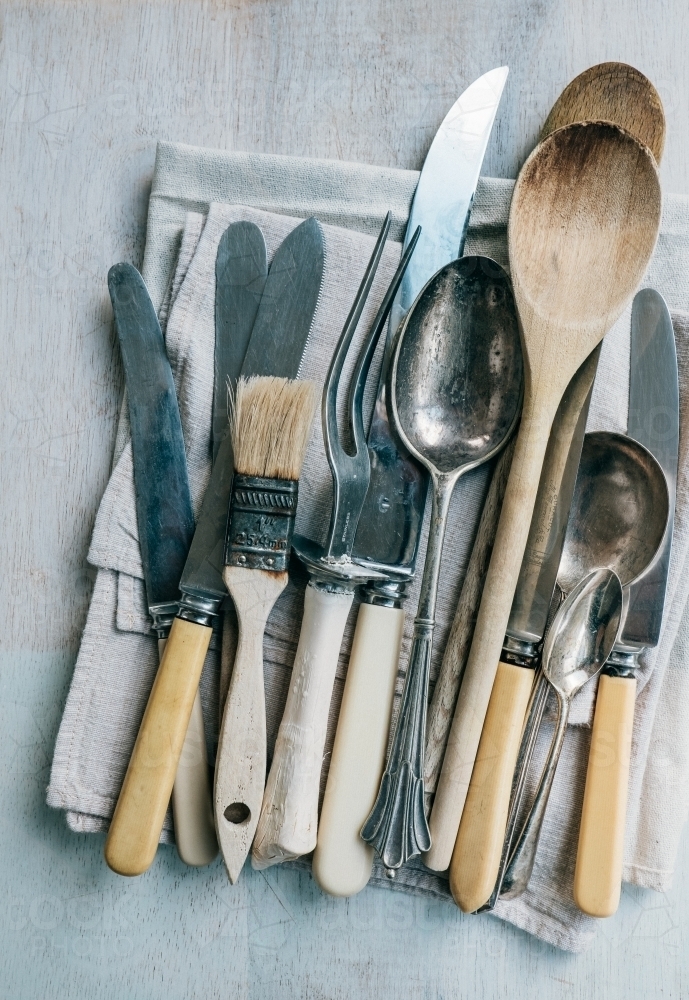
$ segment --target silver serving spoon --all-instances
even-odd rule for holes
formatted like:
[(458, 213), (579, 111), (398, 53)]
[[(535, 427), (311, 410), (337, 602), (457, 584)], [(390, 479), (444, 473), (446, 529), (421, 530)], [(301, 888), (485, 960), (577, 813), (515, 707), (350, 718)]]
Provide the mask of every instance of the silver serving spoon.
[[(669, 509), (669, 498), (665, 476), (658, 462), (646, 448), (625, 435), (608, 432), (597, 432), (585, 436), (583, 449), (557, 581), (561, 592), (568, 595), (580, 580), (597, 567), (607, 567), (616, 571), (623, 587), (623, 619), (628, 598), (628, 587), (644, 573), (654, 558), (664, 535)], [(499, 890), (500, 898), (513, 899), (525, 890), (533, 868), (547, 796), (537, 816), (535, 801), (513, 849)], [(512, 817), (519, 808), (525, 777), (533, 752), (547, 697), (548, 681), (544, 671), (534, 687), (518, 761), (519, 778), (513, 786), (517, 788), (510, 812)], [(494, 905), (497, 895), (495, 891), (490, 901)]]
[(360, 834), (380, 855), (390, 875), (410, 858), (431, 848), (430, 835), (424, 809), (423, 764), (427, 694), (434, 626), (437, 587), (446, 520), (453, 491), (459, 477), (494, 457), (508, 441), (519, 416), (522, 394), (522, 357), (515, 303), (506, 271), (487, 257), (464, 257), (442, 268), (421, 291), (398, 334), (389, 375), (388, 395), (391, 421), (405, 448), (428, 470), (433, 486), (433, 507), (425, 565), (403, 697), (391, 751), (375, 805)]

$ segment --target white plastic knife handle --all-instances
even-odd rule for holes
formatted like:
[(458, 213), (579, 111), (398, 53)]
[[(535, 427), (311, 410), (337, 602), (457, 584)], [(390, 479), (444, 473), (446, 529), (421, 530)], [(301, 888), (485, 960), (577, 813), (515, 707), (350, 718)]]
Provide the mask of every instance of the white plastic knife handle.
[[(218, 855), (218, 845), (215, 830), (203, 716), (199, 691), (197, 690), (172, 792), (172, 800), (175, 840), (179, 856), (186, 865), (201, 866), (208, 864)], [(159, 660), (162, 660), (167, 639), (158, 639)]]
[(393, 701), (404, 623), (404, 610), (368, 604), (362, 604), (359, 610), (318, 830), (317, 844), (313, 860), (313, 874), (320, 887), (333, 896), (351, 896), (362, 890), (370, 879), (374, 852), (359, 834), (375, 802), (385, 763)]
[(277, 738), (252, 853), (252, 866), (260, 869), (310, 853), (316, 846), (319, 790), (329, 711), (340, 647), (348, 614), (353, 600), (353, 592), (330, 592), (311, 583), (306, 588), (302, 626), (287, 699)]

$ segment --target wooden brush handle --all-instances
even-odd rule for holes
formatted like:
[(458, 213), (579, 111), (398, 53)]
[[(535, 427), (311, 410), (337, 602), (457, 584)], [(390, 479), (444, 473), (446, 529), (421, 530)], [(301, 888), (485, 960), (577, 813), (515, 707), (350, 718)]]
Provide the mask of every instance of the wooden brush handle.
[(583, 804), (574, 882), (574, 898), (578, 907), (585, 913), (595, 917), (608, 917), (616, 912), (620, 898), (632, 735), (636, 692), (636, 679), (603, 675), (599, 681)]
[[(202, 866), (208, 864), (217, 856), (218, 846), (215, 829), (203, 715), (200, 694), (197, 688), (172, 793), (172, 800), (175, 840), (179, 855), (183, 862), (191, 866)], [(161, 660), (167, 640), (161, 638), (158, 643), (159, 655)]]
[(364, 888), (370, 878), (374, 849), (362, 840), (360, 832), (375, 802), (384, 767), (404, 623), (404, 610), (362, 603), (359, 610), (318, 829), (317, 844), (313, 859), (313, 874), (320, 887), (333, 896), (351, 896)]
[(239, 628), (238, 645), (220, 730), (215, 781), (215, 815), (218, 837), (230, 880), (234, 884), (237, 880), (249, 851), (258, 822), (265, 783), (266, 763), (266, 724), (263, 663), (263, 640), (266, 623), (274, 604), (288, 582), (288, 573), (274, 573), (262, 570), (231, 566), (225, 567), (223, 578), (236, 608)]
[(119, 874), (133, 876), (141, 874), (149, 868), (155, 856), (206, 654), (212, 633), (212, 628), (175, 618), (151, 692), (106, 840), (105, 859), (110, 868)]
[(496, 674), (527, 537), (553, 414), (548, 410), (535, 413), (526, 400), (501, 512), (470, 651), (461, 685), (430, 819), (432, 847), (423, 860), (430, 867), (441, 872), (449, 867)]
[(533, 669), (500, 662), (492, 692), (450, 867), (450, 884), (454, 899), (464, 912), (474, 912), (490, 898), (498, 875), (507, 821), (511, 786), (527, 707), (535, 673)]
[(354, 593), (330, 592), (310, 584), (306, 588), (302, 626), (287, 699), (276, 742), (252, 853), (252, 866), (260, 869), (307, 854), (316, 847), (319, 790), (329, 711), (342, 636)]

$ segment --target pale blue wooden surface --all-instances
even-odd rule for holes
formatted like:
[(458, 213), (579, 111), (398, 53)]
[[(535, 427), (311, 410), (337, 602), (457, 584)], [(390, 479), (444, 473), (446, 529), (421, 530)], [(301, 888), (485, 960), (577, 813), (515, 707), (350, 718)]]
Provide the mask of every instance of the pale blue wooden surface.
[(108, 474), (122, 384), (105, 283), (108, 266), (119, 259), (142, 261), (147, 196), (156, 138), (220, 147), (330, 157), (418, 168), (436, 127), (457, 94), (478, 74), (506, 61), (512, 70), (484, 171), (513, 177), (560, 89), (578, 72), (601, 59), (625, 59), (646, 72), (660, 88), (669, 118), (663, 174), (666, 189), (689, 193), (689, 79), (686, 0), (549, 0), (436, 0), (405, 5), (396, 0), (264, 0), (118, 3), (6, 0), (0, 16), (0, 400), (0, 494), (3, 508), (0, 649), (0, 998), (263, 998), (618, 997), (689, 996), (689, 846), (685, 840), (674, 889), (666, 896), (626, 889), (618, 916), (604, 924), (594, 949), (580, 957), (563, 954), (489, 917), (464, 917), (454, 907), (373, 889), (348, 902), (323, 897), (309, 877), (281, 869), (246, 873), (232, 888), (220, 863), (199, 872), (183, 867), (172, 848), (161, 849), (151, 872), (132, 882), (113, 875), (102, 862), (102, 837), (70, 834), (62, 816), (44, 805), (51, 754), (88, 605), (92, 576), (85, 559), (94, 514)]

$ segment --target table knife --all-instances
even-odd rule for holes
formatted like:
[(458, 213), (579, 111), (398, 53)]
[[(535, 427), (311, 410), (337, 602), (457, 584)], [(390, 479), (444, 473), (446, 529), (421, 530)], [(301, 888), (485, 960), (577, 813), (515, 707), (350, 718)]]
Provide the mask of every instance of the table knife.
[[(194, 525), (180, 416), (171, 372), (159, 323), (142, 277), (134, 267), (125, 263), (115, 265), (109, 272), (108, 283), (124, 367), (130, 420), (138, 529), (148, 607), (158, 639), (159, 658), (162, 654), (178, 607), (180, 575), (193, 537)], [(196, 866), (210, 863), (217, 853), (205, 736), (201, 701), (196, 694), (172, 795), (175, 839), (179, 855), (185, 863)]]
[(669, 310), (661, 295), (653, 289), (642, 289), (634, 299), (632, 315), (628, 434), (649, 449), (662, 467), (669, 487), (670, 507), (667, 527), (658, 555), (645, 574), (629, 588), (628, 606), (622, 632), (602, 673), (598, 688), (581, 821), (574, 884), (574, 901), (587, 914), (598, 917), (611, 916), (617, 909), (620, 898), (632, 735), (636, 690), (635, 674), (640, 653), (659, 644), (671, 552), (678, 462), (679, 430), (679, 394), (675, 338)]
[[(121, 874), (137, 875), (148, 869), (155, 854), (191, 710), (214, 623), (227, 592), (222, 579), (225, 535), (231, 489), (233, 465), (231, 437), (226, 433), (220, 445), (180, 583), (180, 605), (148, 703), (106, 841), (105, 856), (110, 867)], [(308, 219), (289, 234), (273, 259), (240, 374), (297, 376), (320, 293), (324, 258), (322, 231), (316, 219)], [(216, 768), (216, 786), (222, 749), (222, 733)], [(217, 834), (223, 849), (223, 828)]]
[(213, 461), (217, 458), (221, 443), (228, 429), (228, 388), (233, 389), (240, 375), (266, 281), (268, 270), (265, 241), (259, 227), (251, 222), (240, 221), (230, 225), (223, 234), (218, 245), (215, 272), (215, 366), (212, 433)]
[(369, 570), (372, 582), (365, 590), (359, 612), (319, 826), (313, 871), (322, 889), (335, 895), (351, 895), (361, 890), (370, 877), (374, 850), (358, 835), (374, 803), (383, 772), (404, 621), (402, 605), (405, 589), (414, 574), (427, 490), (426, 473), (398, 446), (387, 418), (385, 384), (393, 337), (420, 290), (438, 269), (462, 254), (470, 211), (483, 159), (508, 72), (505, 66), (486, 73), (466, 89), (446, 115), (428, 151), (413, 200), (403, 245), (406, 250), (418, 226), (423, 230), (393, 306), (375, 406), (367, 440), (370, 458), (371, 476), (352, 551), (352, 561)]

